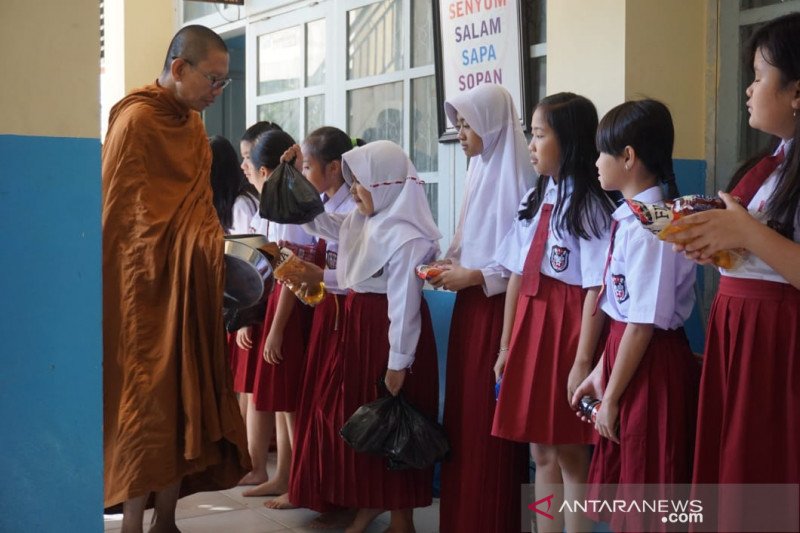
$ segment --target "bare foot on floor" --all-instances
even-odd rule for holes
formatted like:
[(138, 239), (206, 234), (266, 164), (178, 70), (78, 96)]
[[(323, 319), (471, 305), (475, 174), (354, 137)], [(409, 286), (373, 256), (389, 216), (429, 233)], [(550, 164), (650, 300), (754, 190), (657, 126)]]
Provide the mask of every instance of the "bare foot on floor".
[(345, 530), (345, 533), (363, 533), (374, 519), (383, 512), (381, 509), (359, 509), (353, 521), (349, 524)]
[(263, 484), (268, 481), (269, 477), (266, 471), (259, 472), (255, 471), (252, 471), (247, 474), (240, 480), (238, 484), (239, 486), (248, 485), (259, 485)]
[(264, 506), (271, 509), (276, 509), (280, 510), (289, 509), (293, 509), (298, 508), (290, 502), (289, 498), (288, 493), (284, 493), (279, 496), (273, 499), (264, 502)]
[(356, 510), (352, 509), (342, 509), (321, 514), (305, 526), (311, 529), (342, 529), (352, 523), (356, 515)]
[(278, 496), (288, 491), (288, 480), (272, 479), (253, 488), (243, 491), (242, 495), (246, 497), (267, 496)]

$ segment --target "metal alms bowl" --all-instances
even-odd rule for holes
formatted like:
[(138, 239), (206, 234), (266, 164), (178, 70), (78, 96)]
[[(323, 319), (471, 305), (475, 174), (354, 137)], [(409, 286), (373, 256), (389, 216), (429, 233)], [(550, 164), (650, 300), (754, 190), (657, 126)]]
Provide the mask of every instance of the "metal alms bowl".
[(272, 268), (269, 262), (263, 254), (255, 248), (234, 240), (226, 240), (224, 247), (226, 270), (224, 293), (226, 304), (242, 308), (251, 306), (257, 303), (265, 292), (269, 292), (272, 287)]
[(225, 241), (236, 241), (251, 247), (257, 249), (266, 244), (268, 241), (267, 237), (261, 234), (235, 234), (231, 235), (225, 235)]

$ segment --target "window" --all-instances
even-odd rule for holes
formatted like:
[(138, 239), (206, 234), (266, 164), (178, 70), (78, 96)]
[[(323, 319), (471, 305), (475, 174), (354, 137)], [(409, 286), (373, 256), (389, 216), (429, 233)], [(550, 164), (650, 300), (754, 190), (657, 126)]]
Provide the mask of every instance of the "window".
[(256, 50), (257, 58), (256, 91), (257, 119), (275, 122), (299, 142), (303, 135), (324, 123), (325, 57), (326, 21), (321, 19), (259, 35)]
[(304, 6), (248, 26), (248, 40), (258, 56), (248, 60), (248, 111), (254, 106), (255, 111), (248, 121), (269, 120), (278, 123), (298, 141), (319, 126), (328, 124), (340, 127), (351, 135), (369, 141), (384, 139), (394, 141), (406, 150), (426, 184), (426, 191), (435, 219), (440, 217), (439, 193), (437, 114), (433, 53), (432, 3), (428, 0), (334, 0), (329, 2)]

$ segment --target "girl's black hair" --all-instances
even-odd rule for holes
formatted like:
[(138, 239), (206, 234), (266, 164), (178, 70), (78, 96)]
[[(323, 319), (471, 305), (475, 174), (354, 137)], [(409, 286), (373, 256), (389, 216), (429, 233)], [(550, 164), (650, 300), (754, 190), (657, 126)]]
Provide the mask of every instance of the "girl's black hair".
[(210, 179), (213, 192), (213, 203), (223, 228), (227, 229), (231, 227), (233, 223), (232, 209), (237, 198), (243, 195), (251, 199), (255, 208), (257, 204), (258, 193), (256, 188), (248, 182), (240, 166), (236, 150), (226, 138), (221, 136), (215, 136), (210, 139), (210, 144), (212, 152), (212, 159)]
[(675, 179), (672, 157), (674, 142), (674, 127), (670, 112), (666, 105), (652, 99), (625, 102), (611, 109), (601, 120), (597, 131), (596, 140), (597, 149), (601, 152), (615, 156), (623, 155), (625, 147), (631, 146), (648, 171), (655, 175), (666, 186), (668, 198), (676, 198), (680, 195)]
[[(755, 53), (761, 53), (765, 61), (779, 70), (784, 87), (800, 80), (800, 13), (795, 12), (775, 19), (756, 30), (748, 45), (747, 65), (752, 72)], [(797, 112), (791, 146), (785, 156), (785, 163), (777, 178), (776, 188), (767, 202), (766, 212), (772, 226), (785, 236), (791, 238), (798, 214), (798, 207), (800, 200), (800, 112)]]
[(287, 133), (281, 130), (272, 129), (260, 134), (254, 141), (250, 156), (252, 162), (256, 170), (264, 167), (270, 170), (274, 170), (280, 163), (280, 159), (284, 152), (293, 146), (295, 143), (294, 139)]
[(309, 155), (318, 161), (324, 166), (331, 162), (341, 160), (342, 155), (356, 146), (362, 146), (366, 144), (363, 140), (351, 138), (343, 131), (335, 127), (328, 126), (324, 126), (315, 130), (307, 137), (303, 143)]
[(277, 124), (269, 121), (259, 121), (248, 128), (242, 136), (240, 140), (246, 142), (253, 143), (259, 135), (271, 130), (276, 130), (283, 131), (281, 127)]
[[(546, 96), (536, 107), (544, 112), (547, 122), (557, 137), (560, 150), (560, 159), (557, 178), (557, 200), (554, 209), (554, 217), (561, 222), (555, 226), (557, 232), (563, 227), (571, 234), (584, 239), (601, 236), (602, 231), (608, 226), (614, 207), (612, 202), (601, 188), (595, 163), (598, 157), (595, 147), (594, 137), (598, 122), (597, 113), (594, 103), (582, 96), (567, 92)], [(535, 187), (528, 196), (519, 213), (519, 220), (532, 218), (542, 202), (549, 176), (540, 176)], [(568, 177), (573, 179), (573, 189), (567, 209), (562, 213)], [(603, 217), (602, 225), (596, 218), (595, 213), (601, 213)]]

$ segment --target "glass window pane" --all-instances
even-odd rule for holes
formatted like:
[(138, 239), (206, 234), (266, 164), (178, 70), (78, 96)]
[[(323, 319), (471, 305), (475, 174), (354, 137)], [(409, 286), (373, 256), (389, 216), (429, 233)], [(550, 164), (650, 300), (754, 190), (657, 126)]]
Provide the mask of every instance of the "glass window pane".
[(547, 41), (546, 28), (546, 0), (532, 0), (527, 10), (527, 23), (530, 43), (533, 44), (545, 43)]
[(275, 32), (258, 36), (258, 95), (272, 94), (278, 92), (297, 89), (301, 87), (302, 65), (302, 26), (297, 26)]
[(265, 120), (273, 122), (279, 125), (285, 131), (291, 135), (295, 140), (299, 140), (300, 128), (300, 100), (298, 99), (289, 100), (260, 105), (258, 107), (258, 121)]
[(325, 81), (325, 50), (326, 30), (325, 19), (320, 20), (308, 23), (306, 29), (307, 41), (306, 52), (307, 56), (306, 65), (306, 86), (322, 85)]
[(411, 102), (412, 109), (411, 120), (411, 147), (409, 151), (412, 160), (419, 172), (436, 172), (438, 168), (438, 122), (435, 80), (434, 75), (411, 80), (412, 97)]
[(184, 22), (192, 20), (212, 14), (217, 13), (217, 6), (214, 4), (206, 2), (185, 0), (183, 3), (184, 8), (183, 17)]
[(417, 67), (432, 64), (434, 60), (432, 10), (432, 2), (429, 0), (413, 0), (411, 7), (412, 9), (412, 67)]
[[(540, 100), (546, 96), (546, 56), (545, 56), (530, 59), (531, 71), (530, 70), (531, 88), (531, 106), (536, 105)], [(530, 121), (530, 116), (523, 117), (526, 124)], [(523, 111), (526, 113), (531, 113), (531, 109)]]
[(348, 11), (348, 79), (384, 74), (402, 69), (402, 21), (400, 0), (384, 0), (384, 1)]
[(438, 183), (425, 183), (424, 186), (426, 194), (427, 199), (435, 222), (438, 226)]
[(352, 136), (359, 137), (369, 142), (377, 140), (390, 140), (402, 146), (403, 142), (403, 91), (402, 82), (387, 84), (349, 91), (347, 97), (348, 121), (347, 130)]
[(324, 125), (325, 95), (317, 95), (315, 96), (311, 96), (306, 99), (306, 127), (305, 131), (306, 135), (318, 128)]

